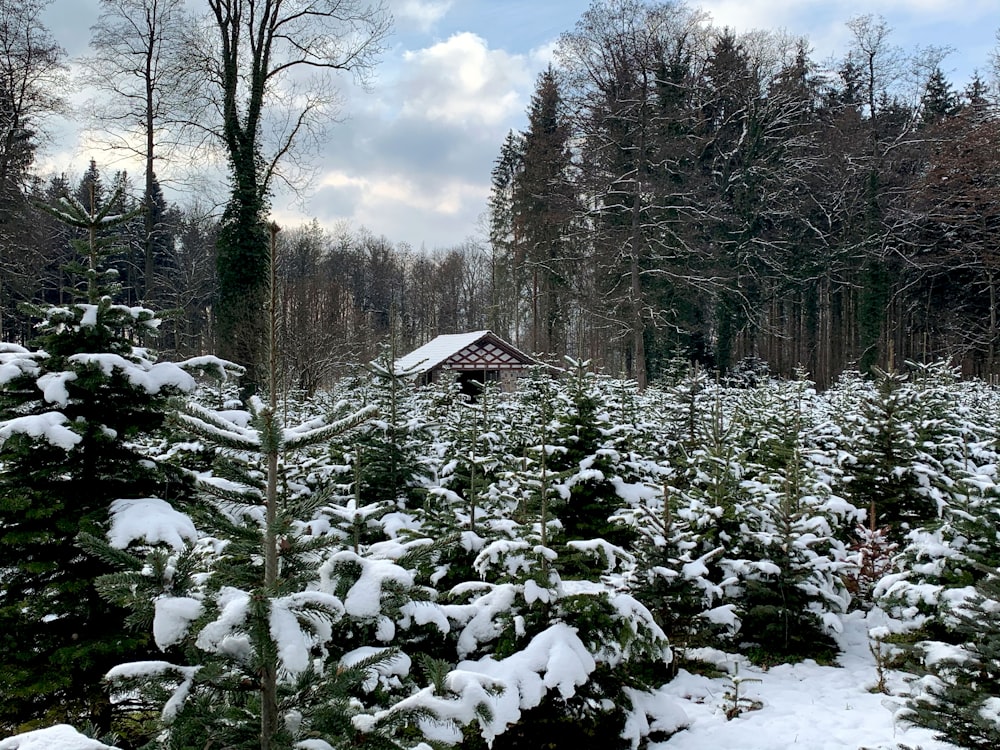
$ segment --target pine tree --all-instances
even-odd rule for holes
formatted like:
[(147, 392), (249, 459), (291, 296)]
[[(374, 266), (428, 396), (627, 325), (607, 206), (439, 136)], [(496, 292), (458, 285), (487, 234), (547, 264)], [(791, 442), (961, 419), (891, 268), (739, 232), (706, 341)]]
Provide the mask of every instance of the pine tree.
[(491, 171), (491, 189), (488, 208), (489, 218), (489, 235), (491, 250), (491, 297), (488, 324), (490, 329), (503, 336), (513, 337), (514, 341), (521, 345), (523, 312), (521, 305), (523, 286), (523, 269), (518, 258), (521, 252), (519, 233), (516, 229), (514, 214), (514, 192), (519, 172), (523, 169), (524, 142), (521, 134), (509, 131)]
[(126, 611), (103, 602), (94, 585), (95, 578), (111, 570), (104, 561), (84, 553), (75, 542), (80, 533), (101, 534), (107, 528), (109, 507), (116, 499), (157, 496), (172, 502), (184, 499), (186, 483), (175, 472), (148, 459), (139, 445), (162, 426), (169, 396), (194, 388), (194, 379), (175, 364), (155, 362), (151, 351), (134, 346), (154, 329), (157, 322), (150, 310), (114, 304), (115, 276), (104, 271), (116, 244), (112, 231), (131, 217), (112, 214), (115, 199), (96, 209), (97, 177), (89, 183), (87, 204), (66, 196), (52, 214), (83, 236), (74, 243), (78, 257), (66, 271), (76, 280), (73, 304), (32, 309), (39, 321), (35, 351), (8, 344), (0, 345), (0, 563), (4, 581), (0, 597), (0, 727), (8, 729), (57, 721), (90, 722), (104, 732), (112, 727), (113, 713), (108, 686), (101, 681), (106, 671), (120, 661), (149, 651), (148, 635), (124, 626)]
[(905, 716), (907, 721), (936, 731), (939, 739), (970, 750), (993, 750), (1000, 742), (1000, 623), (996, 617), (1000, 605), (1000, 579), (994, 566), (976, 586), (974, 595), (961, 602), (953, 611), (954, 631), (959, 638), (957, 646), (933, 641), (921, 644), (926, 673), (908, 704)]
[(759, 661), (795, 661), (808, 658), (831, 660), (837, 647), (831, 636), (837, 615), (846, 611), (850, 599), (840, 576), (846, 568), (846, 549), (837, 537), (843, 525), (857, 515), (856, 511), (832, 496), (820, 468), (825, 464), (824, 455), (810, 444), (814, 411), (811, 407), (815, 393), (802, 374), (795, 382), (767, 382), (744, 395), (738, 412), (744, 439), (750, 443), (743, 462), (747, 475), (741, 485), (749, 498), (738, 542), (730, 547), (739, 551), (727, 562), (740, 580), (741, 647)]
[(410, 373), (396, 372), (394, 368), (396, 357), (394, 343), (390, 342), (379, 356), (368, 365), (372, 377), (370, 403), (378, 410), (379, 418), (371, 421), (356, 437), (351, 451), (358, 485), (358, 499), (362, 504), (383, 503), (404, 508), (414, 505), (419, 499), (419, 462), (417, 454), (422, 428), (419, 419), (409, 413), (407, 377)]
[(890, 373), (876, 370), (875, 389), (862, 397), (859, 411), (840, 415), (850, 442), (844, 446), (856, 457), (848, 494), (860, 508), (867, 505), (870, 520), (878, 526), (889, 525), (894, 541), (900, 539), (906, 530), (937, 516), (938, 508), (921, 486), (914, 466), (920, 440), (917, 429), (920, 423), (916, 418), (919, 405), (919, 396), (904, 374)]
[[(602, 539), (614, 545), (623, 546), (628, 542), (630, 536), (626, 528), (612, 517), (625, 504), (616, 492), (614, 480), (621, 481), (622, 467), (618, 466), (621, 456), (609, 443), (606, 435), (612, 431), (606, 404), (596, 379), (588, 370), (590, 362), (566, 359), (572, 372), (553, 405), (556, 409), (551, 440), (552, 448), (549, 466), (558, 478), (558, 498), (552, 503), (552, 510), (561, 525), (561, 541), (568, 542)], [(569, 550), (563, 552), (564, 561), (563, 574), (569, 577)], [(583, 573), (585, 565), (576, 572)]]
[(921, 119), (925, 125), (937, 123), (957, 113), (960, 107), (959, 102), (959, 96), (952, 87), (939, 66), (935, 66), (927, 80), (921, 102)]
[[(161, 549), (125, 563), (125, 572), (101, 579), (105, 594), (117, 602), (132, 599), (139, 610), (153, 606), (153, 628), (158, 646), (173, 655), (180, 653), (187, 664), (161, 660), (119, 665), (110, 676), (127, 691), (137, 691), (162, 704), (160, 745), (167, 748), (219, 746), (289, 748), (306, 739), (337, 744), (358, 741), (375, 747), (400, 748), (419, 721), (437, 718), (429, 705), (399, 705), (400, 699), (417, 691), (409, 674), (409, 659), (392, 646), (398, 622), (410, 618), (406, 608), (431, 595), (414, 584), (404, 556), (394, 561), (366, 557), (359, 548), (345, 549), (345, 534), (327, 533), (336, 510), (323, 508), (329, 495), (311, 483), (295, 454), (326, 443), (372, 416), (372, 406), (346, 414), (330, 413), (286, 427), (278, 410), (277, 313), (271, 275), (267, 401), (252, 396), (246, 409), (210, 409), (191, 402), (180, 415), (180, 424), (218, 452), (212, 469), (198, 476), (206, 507), (194, 517), (210, 535), (183, 549), (176, 564), (164, 565)], [(271, 225), (272, 252), (278, 227)]]
[(957, 396), (964, 389), (955, 384), (943, 387), (925, 387), (925, 413), (920, 421), (927, 429), (927, 437), (921, 440), (924, 454), (918, 464), (926, 490), (940, 504), (940, 516), (928, 520), (907, 532), (895, 560), (895, 568), (879, 582), (875, 589), (878, 606), (902, 621), (906, 642), (931, 639), (954, 643), (960, 642), (952, 612), (953, 604), (1000, 565), (1000, 545), (998, 489), (993, 469), (998, 460), (989, 411), (978, 416)]
[(713, 600), (722, 596), (722, 589), (709, 579), (710, 565), (724, 550), (720, 547), (704, 552), (690, 521), (678, 512), (675, 490), (665, 483), (662, 492), (661, 506), (642, 505), (633, 519), (639, 537), (635, 546), (636, 562), (631, 589), (639, 600), (647, 606), (671, 643), (676, 659), (670, 664), (670, 674), (675, 675), (682, 665), (686, 650), (712, 643), (712, 629), (702, 615), (712, 607)]
[(739, 626), (739, 591), (728, 588), (739, 580), (726, 562), (741, 558), (742, 534), (747, 516), (749, 501), (746, 490), (741, 485), (745, 470), (745, 448), (737, 438), (729, 395), (719, 387), (706, 387), (696, 378), (688, 386), (703, 385), (702, 391), (696, 387), (684, 397), (690, 401), (683, 410), (690, 419), (684, 427), (684, 436), (671, 459), (675, 472), (670, 480), (669, 495), (676, 508), (677, 522), (685, 525), (694, 544), (686, 549), (683, 559), (696, 565), (699, 586), (704, 592), (704, 610), (691, 622), (686, 634), (690, 642), (732, 649)]

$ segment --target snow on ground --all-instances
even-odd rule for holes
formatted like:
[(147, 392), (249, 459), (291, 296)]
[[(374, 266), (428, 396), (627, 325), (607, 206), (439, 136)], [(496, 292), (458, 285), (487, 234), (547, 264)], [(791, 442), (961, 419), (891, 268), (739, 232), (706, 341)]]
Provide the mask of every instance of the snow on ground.
[[(766, 670), (754, 667), (740, 657), (728, 656), (729, 662), (718, 662), (741, 679), (741, 693), (758, 706), (728, 721), (725, 714), (733, 701), (725, 695), (732, 689), (732, 679), (707, 677), (683, 672), (659, 693), (675, 701), (687, 714), (691, 725), (664, 742), (650, 743), (649, 750), (786, 750), (793, 747), (814, 750), (953, 750), (955, 746), (933, 739), (932, 732), (907, 725), (895, 716), (905, 701), (906, 687), (901, 675), (893, 672), (887, 681), (891, 696), (868, 690), (878, 680), (872, 654), (868, 651), (868, 627), (881, 624), (859, 613), (845, 617), (845, 632), (838, 637), (843, 650), (838, 666), (820, 666), (812, 662), (776, 666)], [(0, 750), (103, 750), (109, 746), (86, 738), (65, 725), (0, 740)]]
[[(873, 655), (869, 652), (867, 632), (870, 624), (861, 612), (845, 617), (845, 632), (838, 637), (843, 651), (836, 666), (820, 666), (812, 662), (778, 666), (764, 670), (741, 661), (738, 666), (741, 694), (760, 705), (728, 721), (724, 712), (733, 703), (725, 694), (732, 690), (732, 680), (723, 678), (712, 679), (683, 672), (663, 690), (678, 700), (692, 721), (689, 727), (664, 742), (650, 744), (650, 750), (785, 750), (792, 747), (807, 750), (946, 750), (955, 746), (933, 739), (933, 732), (906, 724), (896, 716), (905, 701), (906, 685), (896, 672), (887, 681), (891, 695), (869, 691), (878, 680)], [(734, 657), (726, 670), (732, 675), (737, 667)]]

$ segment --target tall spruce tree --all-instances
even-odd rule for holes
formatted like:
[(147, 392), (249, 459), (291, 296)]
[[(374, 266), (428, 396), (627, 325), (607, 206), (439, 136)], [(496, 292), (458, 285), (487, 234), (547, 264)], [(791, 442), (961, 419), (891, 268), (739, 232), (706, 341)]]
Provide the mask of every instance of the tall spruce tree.
[(531, 351), (565, 353), (570, 281), (569, 237), (572, 218), (575, 210), (574, 189), (569, 179), (570, 165), (569, 134), (555, 73), (551, 67), (539, 76), (528, 113), (529, 127), (524, 135), (523, 168), (515, 175), (513, 197), (515, 229), (524, 252), (518, 259), (526, 266), (531, 290)]
[(422, 426), (418, 417), (410, 412), (405, 379), (410, 373), (395, 371), (395, 345), (391, 339), (380, 356), (369, 364), (373, 385), (370, 404), (379, 412), (379, 417), (360, 430), (353, 442), (353, 461), (357, 484), (356, 491), (358, 499), (364, 504), (383, 503), (393, 506), (411, 507), (418, 499), (418, 479), (420, 468), (417, 448)]
[(520, 240), (514, 219), (513, 196), (518, 174), (523, 167), (524, 144), (522, 134), (509, 131), (491, 170), (491, 190), (488, 207), (489, 219), (489, 237), (491, 248), (491, 290), (490, 311), (487, 319), (489, 328), (500, 335), (512, 338), (519, 345), (524, 345), (522, 338), (522, 313), (520, 301), (522, 297), (522, 270), (517, 262)]
[[(304, 520), (319, 513), (325, 494), (314, 492), (306, 478), (296, 473), (295, 453), (325, 443), (368, 418), (375, 409), (369, 406), (348, 414), (332, 413), (286, 427), (279, 409), (277, 298), (273, 262), (269, 285), (267, 401), (253, 395), (244, 409), (215, 410), (190, 402), (179, 418), (180, 424), (211, 446), (215, 455), (212, 469), (198, 477), (206, 510), (196, 516), (220, 544), (210, 553), (196, 544), (183, 546), (174, 565), (164, 565), (164, 552), (155, 548), (146, 557), (116, 558), (110, 546), (90, 541), (108, 557), (124, 563), (125, 570), (100, 580), (105, 596), (147, 612), (159, 647), (190, 662), (184, 665), (156, 659), (121, 666), (110, 675), (162, 705), (162, 744), (168, 748), (223, 746), (287, 748), (303, 737), (353, 735), (350, 719), (359, 706), (349, 698), (360, 691), (369, 669), (393, 660), (394, 652), (383, 648), (367, 658), (346, 655), (353, 633), (371, 635), (365, 623), (345, 616), (358, 614), (345, 599), (368, 565), (356, 552), (337, 554), (343, 538), (314, 531)], [(393, 587), (388, 606), (409, 602), (402, 587)], [(269, 254), (274, 252), (277, 225), (270, 224)], [(363, 585), (377, 587), (382, 584), (368, 577)]]

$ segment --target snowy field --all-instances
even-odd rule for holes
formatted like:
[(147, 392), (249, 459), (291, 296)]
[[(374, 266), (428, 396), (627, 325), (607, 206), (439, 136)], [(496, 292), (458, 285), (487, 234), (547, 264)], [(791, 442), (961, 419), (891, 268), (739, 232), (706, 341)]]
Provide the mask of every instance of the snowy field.
[[(931, 731), (910, 726), (896, 718), (907, 686), (896, 673), (887, 680), (891, 695), (871, 691), (878, 678), (873, 657), (868, 648), (868, 624), (861, 613), (845, 616), (845, 632), (838, 638), (842, 651), (838, 667), (820, 666), (812, 662), (778, 666), (764, 671), (740, 660), (741, 693), (761, 706), (728, 721), (724, 713), (733, 701), (725, 696), (732, 688), (732, 681), (682, 673), (663, 690), (680, 701), (692, 724), (666, 742), (649, 745), (651, 750), (777, 750), (792, 748), (815, 750), (946, 750), (956, 746), (933, 739)], [(732, 672), (739, 657), (731, 655), (727, 671)]]
[[(1000, 390), (960, 380), (942, 364), (872, 382), (852, 374), (821, 395), (806, 380), (723, 384), (696, 370), (671, 385), (646, 391), (588, 372), (582, 364), (562, 382), (539, 377), (512, 395), (468, 402), (451, 382), (426, 390), (387, 389), (363, 379), (343, 383), (342, 392), (284, 405), (282, 416), (256, 399), (247, 406), (208, 390), (178, 413), (174, 442), (151, 438), (137, 460), (187, 461), (197, 490), (189, 502), (142, 495), (111, 500), (105, 539), (79, 538), (114, 561), (127, 550), (130, 575), (99, 578), (151, 617), (153, 641), (166, 653), (180, 647), (185, 661), (127, 661), (90, 679), (163, 712), (156, 728), (165, 746), (243, 748), (282, 720), (295, 750), (332, 750), (350, 730), (410, 750), (455, 746), (478, 733), (486, 744), (506, 732), (504, 746), (606, 750), (592, 738), (635, 750), (942, 750), (952, 747), (902, 720), (911, 697), (905, 674), (879, 674), (868, 636), (893, 633), (918, 644), (929, 676), (921, 684), (944, 702), (997, 724), (995, 684), (978, 701), (948, 691), (962, 669), (998, 663), (997, 650), (985, 647), (1000, 597), (995, 571), (1000, 560), (1000, 454), (995, 424)], [(35, 353), (18, 348), (10, 357), (42, 393), (39, 413), (4, 421), (0, 427), (69, 453), (82, 439), (70, 419), (50, 406), (67, 400), (74, 371), (37, 374)], [(0, 740), (0, 750), (107, 750), (108, 746), (61, 726)], [(672, 644), (711, 644), (680, 663), (711, 662), (654, 689), (645, 679), (664, 672)], [(236, 722), (227, 708), (244, 702), (245, 685), (264, 687), (258, 657), (268, 660), (272, 691), (284, 685), (281, 711), (260, 699)], [(168, 381), (145, 360), (127, 380), (144, 392)], [(925, 726), (944, 726), (952, 739), (969, 746), (958, 727), (920, 716)], [(338, 694), (352, 696), (343, 716), (330, 717)], [(838, 655), (836, 666), (790, 661)], [(225, 461), (205, 469), (206, 448)], [(232, 673), (234, 690), (211, 676)], [(81, 627), (95, 623), (91, 613), (79, 613)]]

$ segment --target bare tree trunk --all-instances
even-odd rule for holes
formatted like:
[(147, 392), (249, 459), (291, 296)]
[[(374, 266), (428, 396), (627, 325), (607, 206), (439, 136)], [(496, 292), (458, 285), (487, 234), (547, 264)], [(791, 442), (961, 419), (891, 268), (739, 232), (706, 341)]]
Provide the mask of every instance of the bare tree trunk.
[(989, 296), (989, 324), (987, 358), (987, 371), (991, 377), (995, 370), (995, 358), (997, 327), (997, 297), (995, 280), (993, 270), (987, 272)]
[(531, 336), (532, 344), (532, 351), (537, 352), (541, 351), (540, 345), (539, 322), (539, 290), (538, 269), (536, 264), (532, 270), (532, 294), (531, 298), (532, 308)]
[(634, 376), (640, 390), (644, 390), (647, 386), (646, 359), (641, 302), (641, 288), (637, 254), (633, 249), (630, 267), (632, 306), (632, 340)]

